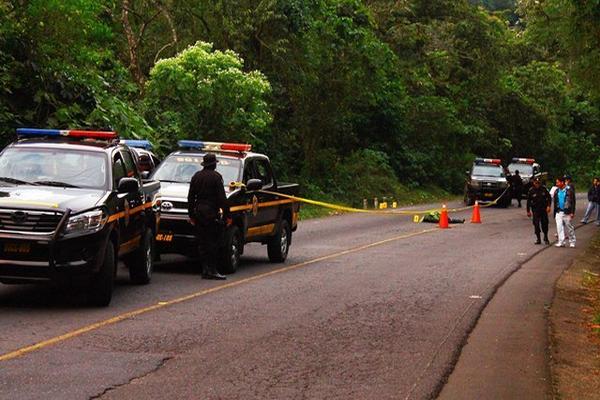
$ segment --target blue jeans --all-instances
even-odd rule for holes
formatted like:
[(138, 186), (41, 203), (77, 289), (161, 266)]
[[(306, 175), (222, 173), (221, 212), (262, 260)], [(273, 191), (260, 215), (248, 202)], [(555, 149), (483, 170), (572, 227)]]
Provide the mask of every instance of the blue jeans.
[(600, 225), (600, 204), (596, 202), (588, 202), (587, 208), (583, 218), (581, 222), (586, 223), (587, 223), (592, 214), (596, 209), (596, 225)]

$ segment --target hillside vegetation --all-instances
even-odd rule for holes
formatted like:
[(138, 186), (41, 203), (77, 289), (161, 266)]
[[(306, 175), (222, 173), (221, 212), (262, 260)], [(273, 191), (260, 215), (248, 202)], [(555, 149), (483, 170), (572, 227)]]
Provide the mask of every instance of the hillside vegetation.
[(524, 0), (517, 6), (510, 0), (111, 0), (0, 0), (0, 145), (10, 143), (18, 126), (106, 128), (118, 130), (123, 137), (149, 138), (164, 155), (182, 138), (249, 142), (271, 156), (281, 178), (300, 181), (308, 193), (356, 203), (359, 198), (375, 195), (402, 195), (407, 188), (425, 186), (460, 192), (466, 171), (475, 155), (508, 158), (518, 156), (536, 157), (552, 174), (569, 172), (581, 180), (599, 172), (600, 88), (600, 1)]

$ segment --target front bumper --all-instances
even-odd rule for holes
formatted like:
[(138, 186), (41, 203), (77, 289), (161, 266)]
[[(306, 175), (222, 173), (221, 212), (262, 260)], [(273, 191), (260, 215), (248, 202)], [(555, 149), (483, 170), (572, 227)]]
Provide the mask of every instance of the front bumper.
[(25, 235), (0, 233), (0, 281), (18, 283), (22, 282), (53, 281), (63, 282), (82, 278), (86, 278), (99, 271), (102, 264), (106, 246), (109, 239), (109, 230), (107, 226), (100, 231), (92, 234), (70, 238), (55, 238), (51, 236), (39, 236), (33, 237)]
[(493, 201), (499, 198), (506, 191), (507, 187), (501, 187), (489, 188), (482, 187), (478, 188), (470, 188), (468, 191), (468, 196), (476, 200), (489, 201)]
[(156, 236), (156, 243), (159, 253), (173, 253), (185, 255), (191, 257), (195, 257), (198, 255), (195, 228), (189, 221), (187, 214), (170, 214), (162, 212), (159, 230)]

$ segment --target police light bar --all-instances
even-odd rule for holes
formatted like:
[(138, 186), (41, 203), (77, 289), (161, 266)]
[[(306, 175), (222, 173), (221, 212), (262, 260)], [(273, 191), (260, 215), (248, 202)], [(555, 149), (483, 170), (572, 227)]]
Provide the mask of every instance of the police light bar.
[(251, 151), (252, 145), (250, 144), (227, 143), (217, 142), (205, 142), (189, 140), (181, 140), (177, 142), (180, 148), (186, 148), (197, 149), (207, 151), (233, 151), (244, 152)]
[(187, 140), (182, 140), (178, 141), (178, 146), (181, 148), (199, 149), (203, 149), (204, 147), (204, 142), (199, 141)]
[(117, 139), (117, 133), (109, 131), (98, 131), (76, 130), (39, 129), (37, 128), (17, 128), (17, 135), (20, 137), (38, 137), (42, 136), (47, 137), (62, 137), (81, 138), (104, 139)]
[(476, 158), (476, 163), (485, 163), (499, 165), (501, 164), (501, 160), (499, 159), (480, 158)]
[(124, 144), (130, 147), (140, 148), (142, 149), (151, 150), (153, 146), (151, 142), (147, 140), (127, 139), (122, 139), (124, 140), (120, 140), (120, 143)]
[(512, 161), (514, 163), (520, 163), (531, 164), (535, 163), (535, 159), (529, 158), (513, 158)]

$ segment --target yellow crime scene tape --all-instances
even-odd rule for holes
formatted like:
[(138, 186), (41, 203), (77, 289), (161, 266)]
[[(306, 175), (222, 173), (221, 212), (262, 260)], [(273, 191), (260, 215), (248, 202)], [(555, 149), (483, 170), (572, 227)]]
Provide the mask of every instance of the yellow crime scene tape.
[[(443, 207), (424, 210), (392, 210), (386, 209), (378, 210), (362, 209), (336, 204), (289, 195), (270, 191), (262, 190), (259, 192), (282, 197), (295, 201), (331, 209), (338, 211), (367, 214), (386, 215), (408, 215), (415, 216), (424, 215), (442, 211)], [(479, 206), (482, 208), (490, 207), (497, 204), (499, 199), (503, 197), (510, 187), (509, 185), (505, 190), (497, 199), (489, 202), (479, 202)], [(445, 209), (449, 212), (459, 212), (468, 210), (476, 207), (473, 205), (459, 208)], [(235, 187), (243, 187), (243, 183), (236, 183)]]

